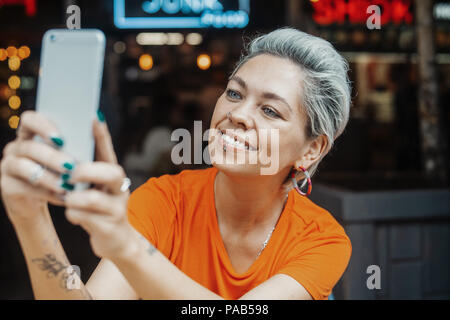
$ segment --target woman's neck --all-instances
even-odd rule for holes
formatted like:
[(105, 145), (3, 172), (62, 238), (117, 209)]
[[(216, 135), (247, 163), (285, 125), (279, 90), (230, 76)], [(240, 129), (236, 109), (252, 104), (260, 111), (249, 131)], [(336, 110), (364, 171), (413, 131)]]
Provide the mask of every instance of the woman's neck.
[(284, 180), (281, 175), (265, 176), (260, 176), (253, 178), (229, 174), (219, 171), (216, 176), (214, 186), (215, 198), (215, 202), (219, 223), (223, 223), (234, 232), (244, 235), (258, 228), (264, 228), (273, 227), (276, 223), (284, 207), (288, 195), (282, 191), (281, 187)]

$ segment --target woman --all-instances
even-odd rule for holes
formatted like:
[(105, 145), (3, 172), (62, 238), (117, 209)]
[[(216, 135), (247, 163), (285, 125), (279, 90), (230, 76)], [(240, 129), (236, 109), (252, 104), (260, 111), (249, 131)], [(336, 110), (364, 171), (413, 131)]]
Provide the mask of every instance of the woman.
[[(124, 170), (117, 164), (107, 127), (101, 114), (93, 126), (98, 161), (73, 165), (71, 157), (48, 145), (61, 142), (54, 126), (39, 114), (30, 112), (23, 114), (16, 140), (6, 146), (1, 166), (2, 195), (8, 215), (15, 228), (25, 256), (36, 298), (69, 299), (326, 299), (346, 268), (351, 254), (351, 244), (343, 229), (328, 212), (312, 203), (305, 195), (311, 190), (310, 176), (346, 125), (349, 113), (350, 87), (347, 75), (347, 63), (327, 41), (286, 27), (254, 39), (231, 76), (226, 89), (217, 102), (211, 122), (210, 151), (213, 167), (150, 179), (129, 197), (124, 187)], [(66, 215), (69, 222), (82, 226), (89, 234), (93, 250), (102, 260), (86, 284), (79, 289), (71, 289), (65, 280), (71, 268), (51, 221), (46, 202), (66, 206)], [(260, 160), (263, 153), (276, 161), (275, 171), (270, 174), (262, 174), (263, 165)], [(83, 191), (71, 191), (73, 184), (80, 182), (95, 183), (96, 188)], [(218, 160), (230, 156), (234, 159), (245, 154), (245, 164)], [(261, 134), (264, 130), (278, 133), (267, 140)], [(46, 144), (30, 139), (37, 134), (44, 138)], [(258, 155), (257, 163), (248, 161), (251, 153)]]

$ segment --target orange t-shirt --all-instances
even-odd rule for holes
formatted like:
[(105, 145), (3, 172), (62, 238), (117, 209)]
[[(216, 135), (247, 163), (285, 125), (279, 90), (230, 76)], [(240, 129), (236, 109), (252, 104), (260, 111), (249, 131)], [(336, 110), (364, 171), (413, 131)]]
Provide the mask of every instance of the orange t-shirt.
[(346, 268), (351, 254), (351, 243), (344, 230), (328, 212), (293, 190), (289, 193), (287, 202), (274, 231), (265, 249), (245, 273), (239, 274), (234, 271), (222, 240), (217, 220), (214, 197), (214, 180), (218, 171), (215, 167), (201, 170), (186, 170), (176, 175), (167, 175), (150, 179), (131, 194), (128, 205), (128, 218), (133, 227), (144, 236), (173, 263), (193, 280), (226, 299), (236, 299), (276, 274), (286, 274), (298, 281), (311, 295), (314, 299), (326, 299)]

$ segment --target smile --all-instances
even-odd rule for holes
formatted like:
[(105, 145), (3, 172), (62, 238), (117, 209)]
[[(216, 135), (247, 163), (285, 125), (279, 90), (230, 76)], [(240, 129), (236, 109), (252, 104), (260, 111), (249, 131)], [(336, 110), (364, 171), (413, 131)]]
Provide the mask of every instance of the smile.
[(224, 148), (233, 148), (239, 150), (255, 151), (258, 150), (251, 146), (246, 142), (242, 142), (235, 137), (230, 136), (221, 131), (220, 130), (221, 136), (221, 141), (223, 144)]

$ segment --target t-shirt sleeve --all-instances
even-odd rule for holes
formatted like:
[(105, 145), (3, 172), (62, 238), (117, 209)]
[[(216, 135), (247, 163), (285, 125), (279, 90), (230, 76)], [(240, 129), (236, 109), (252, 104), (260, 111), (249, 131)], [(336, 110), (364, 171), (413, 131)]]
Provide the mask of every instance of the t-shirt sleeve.
[(167, 256), (169, 253), (173, 239), (174, 231), (174, 224), (177, 212), (178, 194), (177, 190), (179, 189), (174, 177), (166, 175), (158, 178), (151, 178), (144, 184), (131, 193), (128, 203), (127, 216), (131, 225), (158, 249)]
[(298, 246), (298, 251), (292, 254), (291, 259), (280, 269), (278, 273), (289, 275), (300, 283), (310, 294), (316, 300), (321, 300), (326, 299), (330, 295), (333, 288), (343, 274), (348, 264), (352, 250), (351, 243), (343, 230), (343, 234), (325, 235), (315, 235), (303, 242), (303, 244)]

